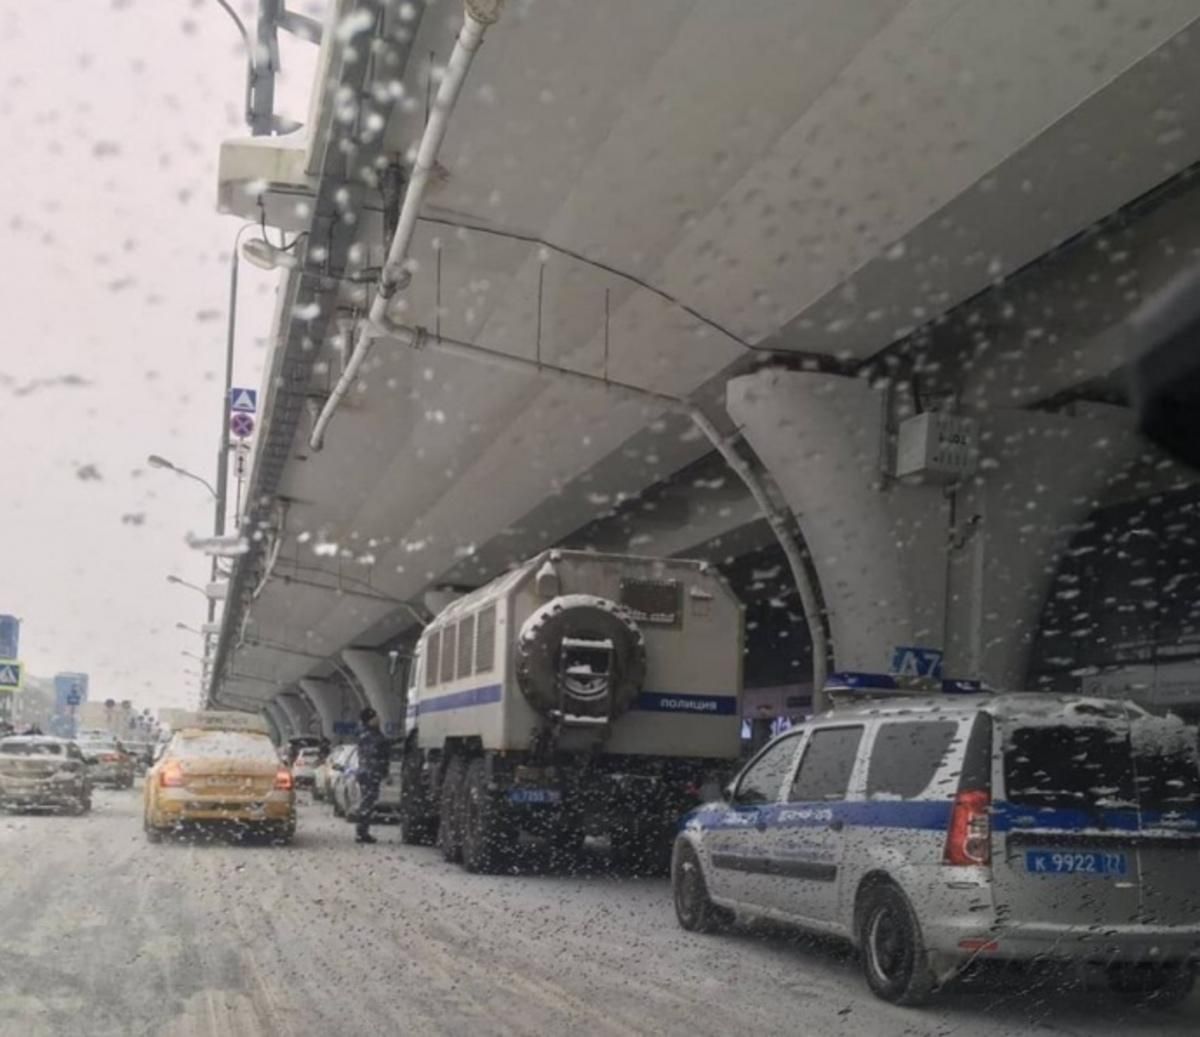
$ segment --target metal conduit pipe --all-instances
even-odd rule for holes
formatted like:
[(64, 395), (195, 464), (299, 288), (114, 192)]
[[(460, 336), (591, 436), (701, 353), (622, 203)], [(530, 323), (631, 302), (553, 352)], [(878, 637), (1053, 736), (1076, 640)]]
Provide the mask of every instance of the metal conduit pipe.
[(579, 384), (655, 404), (688, 416), (746, 486), (769, 525), (783, 551), (797, 589), (813, 646), (813, 712), (823, 711), (828, 705), (826, 689), (828, 643), (813, 579), (785, 516), (775, 504), (759, 474), (738, 454), (733, 444), (696, 405), (680, 397), (535, 360), (490, 349), (473, 343), (433, 334), (423, 327), (395, 327), (392, 336), (415, 348), (432, 347), (443, 353), (474, 360), (499, 368)]
[(373, 347), (375, 338), (394, 333), (387, 311), (392, 296), (405, 287), (410, 276), (405, 266), (427, 184), (448, 126), (449, 119), (487, 28), (498, 19), (503, 0), (466, 0), (463, 24), (441, 81), (422, 136), (397, 223), (380, 276), (377, 291), (366, 320), (360, 324), (354, 348), (346, 366), (316, 420), (309, 441), (310, 450), (321, 451), (326, 431), (334, 413), (353, 384)]

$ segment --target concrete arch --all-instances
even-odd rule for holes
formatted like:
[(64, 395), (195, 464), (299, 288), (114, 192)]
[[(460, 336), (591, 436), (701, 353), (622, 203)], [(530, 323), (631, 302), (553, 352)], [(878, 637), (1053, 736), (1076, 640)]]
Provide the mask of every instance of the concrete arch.
[(1108, 479), (1127, 466), (1139, 449), (1128, 420), (1108, 407), (1078, 417), (994, 408), (976, 415), (984, 464), (956, 490), (957, 516), (952, 525), (949, 497), (941, 485), (904, 485), (891, 478), (887, 399), (865, 380), (811, 372), (767, 369), (728, 382), (727, 410), (774, 479), (801, 528), (825, 599), (836, 670), (887, 673), (897, 647), (912, 646), (944, 651), (944, 676), (983, 680), (996, 687), (1022, 687), (1025, 680), (1033, 628), (1053, 574), (1053, 560)]
[(277, 701), (273, 700), (265, 705), (263, 710), (277, 730), (280, 741), (285, 741), (295, 733), (292, 728), (290, 719), (287, 713)]
[(358, 704), (358, 696), (352, 689), (334, 682), (321, 679), (306, 678), (299, 681), (301, 689), (313, 704), (320, 718), (324, 736), (332, 740), (337, 736), (335, 726), (338, 722), (356, 722), (358, 711), (362, 708)]
[(276, 699), (288, 716), (294, 737), (311, 734), (312, 721), (317, 719), (315, 711), (306, 698), (297, 691), (287, 691), (278, 695)]
[(366, 695), (370, 705), (379, 715), (384, 733), (393, 738), (403, 735), (405, 706), (403, 683), (397, 680), (390, 671), (390, 659), (386, 654), (362, 649), (344, 649), (341, 654), (343, 659)]

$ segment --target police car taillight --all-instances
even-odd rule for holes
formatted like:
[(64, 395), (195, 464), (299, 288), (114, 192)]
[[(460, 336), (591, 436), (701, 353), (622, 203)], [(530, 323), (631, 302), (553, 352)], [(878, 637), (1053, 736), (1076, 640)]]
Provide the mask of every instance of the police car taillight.
[(953, 866), (990, 866), (991, 844), (990, 797), (988, 791), (975, 790), (959, 791), (954, 801), (944, 851), (944, 863)]

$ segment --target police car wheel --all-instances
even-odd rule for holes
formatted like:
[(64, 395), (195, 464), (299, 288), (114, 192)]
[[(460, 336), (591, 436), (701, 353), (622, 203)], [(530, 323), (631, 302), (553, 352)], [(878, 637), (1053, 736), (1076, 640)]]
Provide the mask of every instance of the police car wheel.
[(934, 980), (917, 921), (905, 896), (893, 885), (880, 885), (864, 892), (859, 914), (860, 924), (859, 939), (865, 976), (872, 991), (883, 1000), (902, 1005), (917, 1005), (927, 1000), (934, 987)]
[(683, 929), (700, 933), (714, 932), (727, 925), (732, 921), (731, 913), (713, 903), (709, 897), (698, 857), (690, 845), (682, 843), (676, 853), (672, 874), (673, 897), (677, 919)]
[(444, 859), (449, 862), (460, 861), (462, 848), (461, 827), (462, 788), (465, 770), (463, 758), (455, 756), (448, 762), (441, 789), (437, 843)]

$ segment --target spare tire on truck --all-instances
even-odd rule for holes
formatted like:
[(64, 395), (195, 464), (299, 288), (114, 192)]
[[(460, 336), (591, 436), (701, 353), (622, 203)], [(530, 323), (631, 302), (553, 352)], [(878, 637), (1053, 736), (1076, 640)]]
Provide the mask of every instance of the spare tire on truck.
[(522, 627), (516, 645), (516, 679), (526, 699), (537, 712), (569, 721), (571, 717), (612, 719), (626, 711), (642, 690), (646, 672), (646, 654), (644, 637), (628, 608), (605, 598), (584, 594), (558, 596), (531, 614)]

